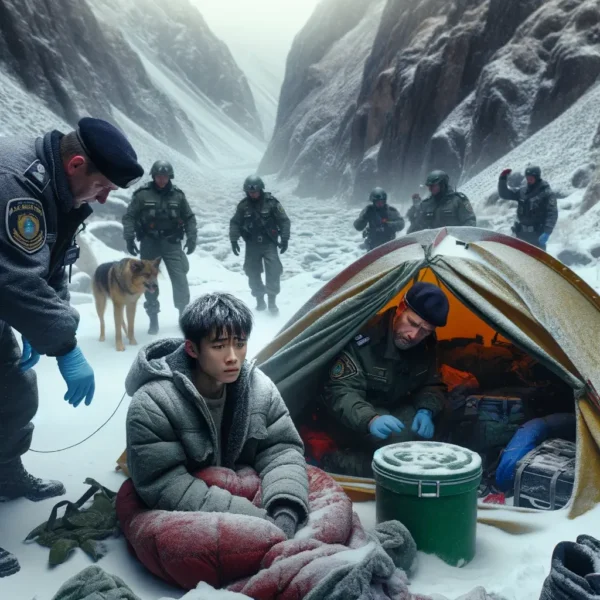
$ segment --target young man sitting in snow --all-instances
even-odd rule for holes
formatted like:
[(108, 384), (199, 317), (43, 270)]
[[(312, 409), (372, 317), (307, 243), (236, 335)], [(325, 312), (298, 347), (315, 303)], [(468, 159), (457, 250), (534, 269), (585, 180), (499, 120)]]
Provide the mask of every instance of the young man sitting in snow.
[[(231, 513), (271, 519), (290, 539), (308, 516), (308, 483), (302, 441), (273, 382), (251, 363), (246, 362), (247, 341), (252, 329), (252, 314), (245, 304), (228, 293), (206, 294), (187, 306), (179, 320), (185, 339), (164, 339), (150, 344), (141, 350), (126, 379), (126, 389), (132, 400), (126, 422), (128, 467), (137, 493), (149, 508), (176, 511), (198, 511)], [(262, 508), (255, 507), (248, 499), (235, 496), (216, 486), (209, 486), (191, 474), (211, 465), (237, 470), (243, 466), (254, 468), (262, 480)]]

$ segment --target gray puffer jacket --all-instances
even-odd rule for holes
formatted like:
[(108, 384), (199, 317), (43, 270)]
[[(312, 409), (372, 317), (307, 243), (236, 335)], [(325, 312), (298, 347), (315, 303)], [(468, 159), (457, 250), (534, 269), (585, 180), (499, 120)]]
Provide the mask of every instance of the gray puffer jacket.
[(141, 350), (126, 379), (126, 391), (132, 398), (126, 422), (128, 467), (135, 487), (142, 500), (151, 508), (178, 511), (228, 512), (265, 518), (272, 513), (271, 509), (282, 503), (294, 509), (301, 523), (306, 520), (308, 512), (308, 483), (302, 442), (275, 384), (255, 366), (245, 362), (237, 382), (228, 385), (222, 427), (222, 466), (235, 469), (247, 466), (256, 470), (262, 481), (262, 509), (256, 507), (249, 501), (215, 486), (210, 487), (190, 474), (200, 469), (216, 465), (216, 430), (206, 403), (193, 385), (190, 364), (181, 339), (164, 339), (150, 344)]

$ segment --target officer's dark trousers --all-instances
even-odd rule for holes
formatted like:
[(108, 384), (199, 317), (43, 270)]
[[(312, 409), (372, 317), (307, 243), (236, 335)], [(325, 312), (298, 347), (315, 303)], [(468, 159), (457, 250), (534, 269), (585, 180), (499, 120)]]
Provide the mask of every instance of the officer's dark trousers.
[[(162, 257), (161, 269), (166, 268), (173, 287), (173, 301), (176, 308), (180, 310), (189, 304), (190, 294), (187, 276), (189, 269), (189, 262), (181, 247), (181, 242), (172, 243), (163, 238), (156, 239), (150, 238), (143, 238), (140, 243), (140, 259), (145, 260), (152, 260)], [(159, 289), (154, 293), (145, 292), (144, 308), (149, 315), (158, 313), (160, 309), (159, 299)]]
[(539, 238), (543, 232), (525, 232), (521, 231), (516, 234), (517, 238), (537, 247), (541, 248), (545, 250), (545, 248), (539, 244)]
[(11, 327), (6, 323), (0, 320), (0, 463), (6, 463), (19, 457), (28, 451), (30, 446), (34, 427), (31, 421), (37, 412), (38, 404), (38, 392), (35, 370), (31, 369), (24, 373), (20, 372), (18, 363), (21, 357), (21, 351)]
[[(275, 297), (280, 291), (280, 279), (283, 269), (278, 253), (278, 247), (270, 240), (267, 242), (247, 242), (246, 246), (244, 266), (244, 271), (247, 275), (252, 295), (256, 297), (262, 296), (266, 293)], [(263, 263), (264, 261), (265, 281), (264, 285), (262, 279)]]

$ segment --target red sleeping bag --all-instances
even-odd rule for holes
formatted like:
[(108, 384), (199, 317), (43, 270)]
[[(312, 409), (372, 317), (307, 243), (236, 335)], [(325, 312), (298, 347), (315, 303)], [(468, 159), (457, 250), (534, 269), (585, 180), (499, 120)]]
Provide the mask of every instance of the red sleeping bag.
[[(270, 522), (259, 518), (221, 513), (179, 512), (147, 509), (137, 494), (130, 479), (120, 489), (116, 502), (117, 514), (124, 534), (133, 553), (153, 574), (174, 585), (191, 590), (202, 580), (218, 589), (239, 580), (253, 576), (265, 566), (263, 560), (275, 545), (286, 540), (282, 531)], [(316, 540), (329, 544), (345, 544), (351, 536), (353, 526), (351, 501), (336, 482), (328, 475), (315, 467), (308, 466), (310, 518), (307, 526), (297, 533), (297, 538)], [(210, 486), (215, 485), (250, 500), (259, 506), (261, 496), (259, 476), (251, 469), (243, 469), (236, 473), (226, 468), (212, 467), (195, 474)]]

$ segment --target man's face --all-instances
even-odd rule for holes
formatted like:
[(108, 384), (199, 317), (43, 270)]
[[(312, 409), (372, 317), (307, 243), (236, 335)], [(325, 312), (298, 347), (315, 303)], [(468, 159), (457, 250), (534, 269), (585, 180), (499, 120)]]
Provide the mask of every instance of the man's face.
[(439, 194), (440, 192), (440, 185), (436, 183), (429, 186), (428, 187), (430, 192), (432, 196), (435, 196)]
[(160, 189), (162, 189), (166, 187), (170, 180), (169, 176), (167, 175), (161, 174), (157, 174), (154, 178), (154, 182), (156, 186)]
[(406, 307), (399, 307), (396, 312), (392, 325), (394, 334), (394, 343), (397, 348), (401, 350), (406, 350), (417, 345), (430, 335), (435, 331), (435, 327), (420, 317), (413, 311)]
[(249, 190), (248, 193), (249, 197), (255, 200), (260, 198), (260, 194), (261, 195), (259, 190)]
[(224, 331), (223, 333), (203, 339), (198, 348), (199, 352), (196, 358), (198, 367), (207, 375), (218, 382), (223, 383), (233, 383), (238, 379), (241, 367), (245, 359), (247, 351), (247, 341), (245, 338), (231, 337)]
[(382, 209), (386, 204), (386, 201), (384, 200), (376, 200), (373, 202), (374, 206), (378, 209)]
[(119, 188), (98, 171), (90, 174), (88, 159), (82, 156), (74, 156), (64, 165), (70, 189), (74, 199), (74, 208), (78, 208), (85, 203), (92, 203), (97, 201), (104, 205), (110, 192)]
[(534, 185), (536, 182), (536, 177), (531, 175), (526, 176), (527, 185)]

